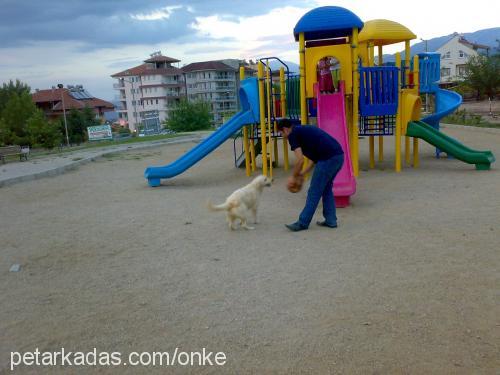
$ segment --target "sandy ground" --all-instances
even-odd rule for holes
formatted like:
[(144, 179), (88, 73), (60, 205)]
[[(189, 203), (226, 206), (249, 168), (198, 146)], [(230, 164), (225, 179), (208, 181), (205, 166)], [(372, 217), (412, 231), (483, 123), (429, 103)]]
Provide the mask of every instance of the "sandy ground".
[[(150, 189), (142, 176), (145, 166), (167, 164), (195, 144), (163, 146), (153, 149), (111, 155), (62, 175), (5, 187), (0, 190), (0, 374), (8, 374), (10, 351), (69, 351), (120, 351), (124, 356), (132, 351), (198, 351), (202, 349), (225, 352), (228, 361), (224, 367), (86, 367), (91, 373), (233, 373), (436, 374), (498, 374), (500, 367), (500, 309), (498, 303), (499, 272), (500, 178), (497, 162), (490, 171), (475, 171), (473, 166), (451, 159), (433, 159), (433, 148), (421, 142), (421, 167), (397, 174), (392, 171), (391, 142), (386, 142), (387, 160), (375, 170), (367, 170), (367, 139), (361, 141), (362, 169), (352, 206), (338, 211), (340, 228), (333, 230), (312, 225), (309, 231), (291, 234), (282, 224), (294, 221), (303, 204), (305, 193), (291, 194), (285, 192), (285, 172), (281, 169), (275, 171), (276, 184), (263, 194), (260, 222), (255, 231), (229, 231), (221, 213), (209, 213), (204, 206), (208, 197), (218, 202), (249, 179), (232, 167), (232, 144), (228, 142), (185, 174)], [(478, 130), (449, 129), (445, 130), (471, 147), (490, 149), (500, 157), (500, 133), (488, 133)], [(23, 367), (17, 368), (16, 373), (75, 373), (77, 368)], [(8, 272), (14, 262), (22, 265), (21, 272)]]

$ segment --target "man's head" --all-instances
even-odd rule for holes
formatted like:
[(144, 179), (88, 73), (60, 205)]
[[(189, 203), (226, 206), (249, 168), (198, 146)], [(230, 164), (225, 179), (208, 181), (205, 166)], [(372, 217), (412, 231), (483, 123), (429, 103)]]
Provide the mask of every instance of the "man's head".
[(293, 125), (291, 121), (288, 119), (283, 119), (277, 122), (277, 129), (286, 136), (287, 136), (291, 133)]

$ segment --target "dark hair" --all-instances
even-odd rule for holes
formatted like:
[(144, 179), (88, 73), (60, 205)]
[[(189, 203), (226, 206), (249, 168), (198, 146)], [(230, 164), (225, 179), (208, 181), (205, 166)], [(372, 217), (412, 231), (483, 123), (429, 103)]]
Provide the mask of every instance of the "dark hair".
[(289, 119), (282, 119), (277, 122), (277, 128), (280, 132), (283, 128), (290, 128), (294, 125), (293, 124)]

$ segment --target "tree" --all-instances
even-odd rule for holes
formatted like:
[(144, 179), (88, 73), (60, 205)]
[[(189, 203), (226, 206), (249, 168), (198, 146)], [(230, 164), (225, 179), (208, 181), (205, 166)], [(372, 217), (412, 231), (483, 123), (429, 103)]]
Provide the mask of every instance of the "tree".
[(5, 123), (1, 117), (0, 120), (0, 146), (5, 145), (12, 144), (12, 141), (13, 137), (12, 133)]
[(201, 101), (190, 103), (185, 99), (183, 99), (170, 111), (169, 118), (166, 122), (166, 127), (176, 132), (200, 130), (209, 128), (211, 124), (210, 104)]
[(465, 81), (468, 85), (478, 92), (478, 96), (486, 95), (492, 100), (498, 92), (500, 85), (500, 56), (496, 55), (491, 57), (481, 56), (472, 57), (467, 64), (467, 71)]
[(8, 144), (29, 144), (30, 141), (27, 126), (28, 119), (32, 116), (36, 109), (36, 107), (32, 101), (31, 95), (25, 91), (20, 94), (12, 94), (10, 98), (7, 102), (1, 114), (2, 122), (2, 127), (4, 127), (7, 138), (4, 142)]
[(26, 84), (25, 84), (18, 80), (14, 83), (11, 79), (8, 84), (4, 83), (0, 89), (0, 117), (7, 103), (12, 96), (19, 96), (25, 93), (30, 94), (30, 87)]
[[(87, 137), (87, 127), (92, 126), (99, 125), (98, 121), (95, 117), (93, 110), (89, 107), (85, 107), (85, 109), (81, 110), (71, 109), (67, 117), (68, 136), (70, 143), (74, 143), (79, 144), (85, 141)], [(60, 120), (60, 128), (62, 133), (65, 134), (64, 121), (63, 117)]]
[(62, 142), (62, 134), (60, 130), (59, 125), (55, 122), (51, 122), (47, 121), (42, 111), (37, 109), (31, 117), (27, 121), (27, 129), (29, 134), (30, 144), (31, 146), (38, 145), (49, 149), (53, 148)]

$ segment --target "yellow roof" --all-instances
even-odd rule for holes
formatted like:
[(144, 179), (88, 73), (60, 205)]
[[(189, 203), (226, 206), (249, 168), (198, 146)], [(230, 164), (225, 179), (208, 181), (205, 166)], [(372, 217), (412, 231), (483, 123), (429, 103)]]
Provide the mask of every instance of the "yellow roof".
[(387, 45), (413, 39), (417, 36), (406, 27), (396, 22), (383, 19), (376, 19), (374, 20), (366, 21), (359, 35), (359, 42), (373, 42), (375, 46), (382, 45)]

